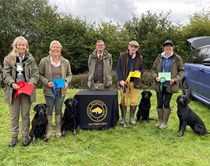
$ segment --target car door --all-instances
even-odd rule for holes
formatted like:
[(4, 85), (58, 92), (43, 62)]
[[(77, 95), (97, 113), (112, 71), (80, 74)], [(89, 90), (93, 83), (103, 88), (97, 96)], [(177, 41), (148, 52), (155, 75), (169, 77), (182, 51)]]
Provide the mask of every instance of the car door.
[(200, 93), (201, 89), (203, 89), (203, 85), (204, 86), (202, 82), (205, 78), (203, 78), (207, 76), (206, 75), (204, 68), (203, 61), (206, 57), (207, 48), (202, 48), (204, 49), (195, 50), (192, 52), (189, 58), (187, 64), (186, 62), (184, 66), (185, 70), (185, 77), (187, 81), (188, 87), (190, 89), (192, 96), (196, 97), (197, 98), (202, 98), (202, 96)]
[[(202, 65), (201, 67), (200, 65), (199, 72), (200, 70), (199, 74), (200, 72), (199, 87), (199, 91), (198, 93), (201, 98), (203, 99), (200, 99), (210, 103), (210, 66)], [(206, 57), (207, 58), (205, 59), (210, 58), (210, 46), (209, 48), (207, 48)]]

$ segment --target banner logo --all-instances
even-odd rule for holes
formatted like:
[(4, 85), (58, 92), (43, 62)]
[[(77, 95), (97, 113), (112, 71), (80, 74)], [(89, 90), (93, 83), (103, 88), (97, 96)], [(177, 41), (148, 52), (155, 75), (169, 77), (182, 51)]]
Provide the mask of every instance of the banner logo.
[(95, 122), (100, 122), (106, 118), (107, 114), (107, 107), (105, 103), (99, 100), (95, 100), (90, 103), (89, 104), (87, 107), (87, 114), (90, 119)]

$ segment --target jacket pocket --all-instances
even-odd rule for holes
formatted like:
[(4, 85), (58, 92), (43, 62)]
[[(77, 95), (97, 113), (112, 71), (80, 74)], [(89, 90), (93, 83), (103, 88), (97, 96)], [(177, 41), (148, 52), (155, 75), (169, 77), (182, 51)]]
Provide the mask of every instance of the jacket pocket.
[(178, 92), (179, 88), (179, 81), (175, 82), (172, 86), (171, 84), (171, 91), (174, 92)]

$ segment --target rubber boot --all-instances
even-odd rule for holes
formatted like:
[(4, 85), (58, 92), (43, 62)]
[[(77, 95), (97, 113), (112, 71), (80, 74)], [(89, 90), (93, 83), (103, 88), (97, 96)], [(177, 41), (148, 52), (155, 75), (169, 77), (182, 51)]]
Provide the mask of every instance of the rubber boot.
[(56, 127), (56, 137), (59, 138), (61, 137), (61, 127), (62, 115), (55, 115)]
[(132, 125), (136, 125), (136, 122), (134, 118), (135, 113), (137, 106), (130, 106), (130, 124)]
[(48, 123), (46, 129), (46, 139), (49, 139), (51, 135), (51, 127), (52, 119), (52, 115), (47, 115)]
[(14, 147), (18, 141), (18, 138), (16, 137), (12, 137), (10, 144), (9, 142), (9, 147)]
[(24, 136), (22, 137), (23, 141), (23, 146), (25, 146), (25, 147), (29, 145), (30, 144), (29, 137), (28, 136)]
[(164, 129), (162, 128), (167, 128), (167, 124), (171, 111), (171, 109), (166, 108), (168, 109), (164, 109), (163, 118), (163, 122), (160, 126), (159, 128)]
[(122, 121), (120, 123), (122, 127), (126, 127), (126, 118), (127, 106), (125, 106), (121, 104), (120, 103), (120, 107), (122, 116)]
[(158, 120), (158, 124), (157, 122), (156, 127), (160, 127), (163, 122), (163, 115), (164, 111), (163, 108), (157, 108)]

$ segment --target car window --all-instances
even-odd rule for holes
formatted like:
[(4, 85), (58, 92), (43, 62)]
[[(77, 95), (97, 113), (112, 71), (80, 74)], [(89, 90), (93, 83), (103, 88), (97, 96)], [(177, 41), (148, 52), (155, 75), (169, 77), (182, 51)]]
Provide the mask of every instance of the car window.
[(195, 49), (192, 51), (188, 60), (188, 63), (202, 64), (204, 59), (208, 58), (207, 57), (207, 49), (209, 48), (204, 48), (200, 50), (196, 49)]

